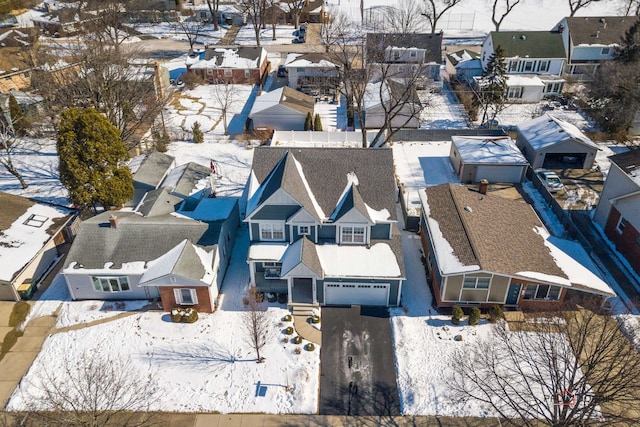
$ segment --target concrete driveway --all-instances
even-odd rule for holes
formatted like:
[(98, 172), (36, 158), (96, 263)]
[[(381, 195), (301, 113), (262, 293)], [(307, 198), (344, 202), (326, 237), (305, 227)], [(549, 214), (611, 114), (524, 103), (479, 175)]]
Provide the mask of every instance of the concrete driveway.
[(323, 344), (321, 352), (320, 415), (396, 416), (401, 414), (395, 374), (395, 367), (390, 322), (388, 312), (385, 308), (355, 306), (351, 308), (323, 307), (322, 312), (322, 324)]

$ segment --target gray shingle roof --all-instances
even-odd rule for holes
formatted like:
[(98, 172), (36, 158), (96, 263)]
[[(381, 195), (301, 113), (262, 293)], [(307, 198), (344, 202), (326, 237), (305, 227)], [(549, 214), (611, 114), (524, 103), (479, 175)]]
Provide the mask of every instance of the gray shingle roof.
[(533, 230), (537, 227), (544, 227), (531, 207), (525, 203), (511, 200), (489, 194), (482, 194), (462, 186), (448, 183), (426, 189), (431, 217), (437, 221), (445, 239), (450, 243), (456, 256), (465, 265), (479, 265), (482, 270), (509, 275), (514, 275), (520, 272), (542, 272), (546, 274), (567, 278), (566, 274), (561, 270), (552, 257), (549, 249), (545, 246), (543, 237)]
[(158, 152), (152, 152), (146, 156), (133, 176), (134, 186), (138, 183), (144, 184), (156, 188), (161, 182), (172, 166), (175, 160), (173, 156)]
[[(203, 179), (208, 177), (211, 173), (211, 169), (205, 166), (192, 162), (183, 165), (172, 170), (168, 178), (171, 177), (170, 179), (166, 179), (162, 184), (163, 187), (167, 186), (167, 182), (170, 180), (172, 181), (170, 186), (173, 193), (187, 197), (193, 193), (196, 188), (196, 184)], [(173, 177), (174, 173), (178, 176)]]
[(629, 175), (633, 172), (634, 174), (640, 167), (640, 149), (636, 148), (629, 151), (611, 156), (609, 158), (612, 162), (616, 164), (623, 172)]
[(433, 62), (440, 63), (442, 59), (441, 46), (441, 39), (439, 34), (421, 33), (367, 33), (366, 42), (367, 54), (370, 60), (375, 60), (379, 55), (378, 53), (389, 47), (411, 48), (413, 47), (426, 50), (425, 59), (425, 63)]
[(605, 16), (603, 17), (567, 17), (566, 19), (572, 42), (574, 46), (581, 44), (596, 44), (607, 45), (619, 43), (626, 32), (636, 21), (636, 17), (628, 16)]
[[(273, 183), (263, 192), (272, 194), (281, 185), (310, 212), (314, 212), (309, 196), (304, 196), (307, 191), (291, 156), (284, 156), (289, 152), (300, 164), (307, 182), (316, 200), (326, 215), (330, 215), (335, 209), (341, 195), (348, 183), (348, 174), (354, 171), (359, 183), (358, 190), (364, 203), (376, 210), (388, 209), (391, 221), (396, 219), (395, 205), (397, 190), (393, 169), (393, 159), (391, 150), (386, 148), (376, 149), (352, 148), (297, 148), (275, 147), (257, 147), (254, 153), (252, 170), (260, 184), (273, 172)], [(287, 170), (295, 179), (284, 179), (285, 167), (288, 163)], [(262, 199), (266, 199), (264, 193)]]
[(74, 262), (88, 269), (95, 269), (104, 268), (105, 263), (113, 263), (113, 268), (118, 268), (124, 263), (139, 261), (151, 261), (161, 256), (187, 238), (191, 243), (206, 247), (210, 247), (217, 244), (220, 226), (169, 215), (148, 218), (132, 212), (116, 212), (118, 224), (115, 228), (109, 226), (109, 218), (114, 212), (106, 212), (82, 222), (75, 240), (65, 261), (65, 268)]
[(497, 46), (501, 46), (504, 50), (506, 59), (517, 56), (524, 58), (565, 58), (566, 56), (561, 34), (557, 32), (545, 31), (502, 31), (498, 32), (491, 32), (490, 37), (492, 38), (494, 50)]
[(153, 190), (146, 193), (139, 206), (137, 206), (136, 211), (147, 217), (165, 215), (174, 212), (178, 209), (179, 204), (183, 202), (183, 199), (177, 196), (171, 195), (166, 188), (158, 188), (160, 189)]
[(280, 99), (280, 104), (301, 112), (305, 114), (309, 113), (313, 114), (314, 110), (315, 102), (314, 98), (310, 96), (287, 86), (283, 87), (282, 95)]
[(357, 186), (352, 184), (344, 196), (341, 203), (339, 203), (336, 209), (330, 217), (335, 221), (339, 220), (340, 218), (354, 208), (360, 212), (363, 216), (370, 220), (370, 218), (364, 202), (358, 190)]
[(201, 259), (197, 254), (193, 245), (191, 244), (186, 244), (183, 249), (172, 271), (173, 274), (192, 279), (196, 281), (202, 280), (205, 274), (205, 270)]

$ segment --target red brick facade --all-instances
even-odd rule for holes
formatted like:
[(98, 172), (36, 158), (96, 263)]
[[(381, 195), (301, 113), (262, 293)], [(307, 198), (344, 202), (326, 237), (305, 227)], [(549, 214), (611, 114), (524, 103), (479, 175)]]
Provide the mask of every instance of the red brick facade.
[(260, 66), (260, 68), (244, 69), (213, 69), (191, 68), (188, 71), (196, 74), (209, 84), (222, 81), (227, 83), (238, 84), (250, 84), (252, 85), (261, 84), (263, 77), (267, 71), (268, 61), (265, 60)]
[(640, 274), (640, 232), (637, 230), (628, 222), (621, 233), (617, 230), (618, 223), (620, 219), (620, 212), (612, 205), (604, 230), (607, 237), (614, 243), (617, 250), (625, 257), (636, 273)]
[[(209, 313), (213, 312), (213, 303), (210, 297), (209, 288), (205, 286), (195, 287), (180, 286), (170, 287), (163, 286), (159, 288), (160, 290), (160, 295), (164, 311), (169, 311), (175, 308), (187, 308), (189, 307), (194, 308), (199, 312)], [(198, 304), (192, 305), (183, 305), (177, 304), (174, 293), (174, 289), (186, 289), (184, 288), (194, 289), (196, 292)]]

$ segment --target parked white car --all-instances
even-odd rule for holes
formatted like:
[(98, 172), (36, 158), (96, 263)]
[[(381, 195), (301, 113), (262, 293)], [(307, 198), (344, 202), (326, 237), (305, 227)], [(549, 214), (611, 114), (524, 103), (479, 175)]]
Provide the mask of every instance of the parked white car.
[(537, 176), (545, 187), (550, 193), (554, 193), (559, 191), (564, 190), (564, 186), (561, 180), (558, 175), (554, 172), (546, 169), (537, 169), (535, 172)]

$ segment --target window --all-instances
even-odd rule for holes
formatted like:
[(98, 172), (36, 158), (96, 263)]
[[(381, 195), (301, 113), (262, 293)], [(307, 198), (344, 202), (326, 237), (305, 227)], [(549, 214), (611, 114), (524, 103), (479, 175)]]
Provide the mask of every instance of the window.
[(396, 50), (394, 50), (393, 53), (393, 59), (395, 60), (399, 60), (400, 58), (400, 51)]
[(310, 227), (308, 226), (298, 226), (298, 234), (303, 235), (309, 235), (310, 233)]
[(207, 69), (206, 72), (207, 75), (209, 76), (213, 76), (213, 70), (211, 69)]
[(31, 214), (24, 223), (25, 225), (37, 228), (39, 228), (49, 219), (48, 217), (35, 214)]
[(525, 61), (524, 70), (525, 71), (532, 71), (533, 69), (534, 62), (532, 61)]
[(612, 48), (608, 47), (603, 47), (601, 51), (601, 55), (609, 55), (610, 53), (610, 49)]
[(415, 50), (411, 50), (410, 53), (410, 58), (415, 58), (413, 59), (417, 58), (417, 51)]
[(264, 224), (260, 224), (260, 234), (261, 240), (271, 240), (280, 241), (284, 240), (284, 224), (278, 223), (266, 223)]
[(181, 288), (179, 289), (174, 289), (174, 293), (175, 299), (177, 304), (182, 305), (194, 305), (198, 304), (197, 294), (195, 289), (185, 288)]
[(626, 226), (628, 221), (623, 217), (620, 217), (616, 226), (616, 231), (620, 234), (622, 234)]
[(537, 284), (530, 284), (526, 285), (524, 294), (523, 299), (528, 300), (558, 300), (560, 296), (560, 287), (547, 285)]
[(117, 292), (127, 291), (131, 290), (126, 277), (94, 277), (92, 278), (94, 289), (95, 291), (102, 292)]
[(509, 71), (517, 71), (518, 65), (518, 61), (516, 60), (512, 61), (511, 60), (509, 67)]
[(509, 87), (507, 93), (507, 98), (514, 99), (518, 98), (516, 99), (522, 98), (523, 92), (523, 87)]
[(361, 243), (365, 243), (365, 227), (354, 226), (352, 227), (341, 227), (341, 243), (351, 243), (356, 244)]
[(262, 265), (264, 269), (264, 279), (280, 279), (281, 269), (281, 263), (275, 262), (263, 262)]
[(250, 71), (249, 69), (245, 69), (244, 72), (244, 76), (246, 79), (250, 78)]
[(227, 77), (232, 77), (233, 73), (234, 72), (230, 69), (224, 69), (224, 76)]
[(489, 289), (490, 283), (490, 277), (464, 277), (463, 288), (466, 289)]
[(548, 83), (546, 84), (544, 89), (544, 93), (560, 93), (562, 89), (563, 85), (562, 81), (557, 83)]
[(540, 61), (539, 66), (539, 71), (543, 72), (547, 72), (549, 69), (549, 67), (550, 61)]

